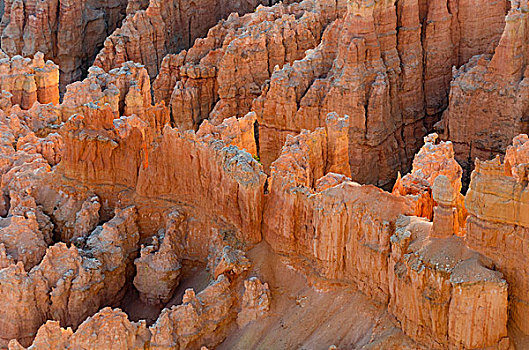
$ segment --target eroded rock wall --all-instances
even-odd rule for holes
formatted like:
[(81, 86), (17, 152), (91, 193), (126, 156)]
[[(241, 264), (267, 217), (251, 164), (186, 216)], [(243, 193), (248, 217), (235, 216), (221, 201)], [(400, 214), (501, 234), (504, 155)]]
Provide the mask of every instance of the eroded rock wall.
[(455, 146), (456, 158), (462, 165), (466, 174), (465, 180), (468, 184), (476, 156), (485, 161), (499, 154), (503, 154), (513, 138), (520, 133), (527, 133), (529, 129), (527, 114), (528, 107), (526, 70), (528, 54), (526, 42), (527, 42), (528, 5), (527, 1), (513, 1), (499, 44), (493, 53), (474, 57), (458, 70), (454, 70), (450, 93), (450, 102), (447, 109), (444, 113), (442, 126), (445, 132), (445, 138), (452, 140)]
[[(327, 28), (318, 47), (307, 52), (304, 58), (275, 72), (260, 98), (255, 101), (253, 107), (257, 113), (260, 124), (260, 155), (266, 168), (278, 156), (286, 135), (322, 126), (326, 115), (332, 111), (351, 117), (350, 160), (352, 177), (355, 181), (387, 186), (398, 170), (407, 170), (420, 145), (418, 141), (432, 125), (447, 105), (452, 67), (461, 65), (473, 54), (491, 52), (502, 31), (506, 1), (478, 4), (489, 9), (483, 13), (484, 21), (491, 24), (483, 31), (475, 31), (476, 21), (460, 21), (470, 16), (470, 9), (477, 5), (465, 2), (428, 1), (423, 4), (416, 1), (400, 1), (396, 3), (385, 1), (351, 1), (344, 18), (339, 19)], [(367, 164), (378, 164), (374, 168)]]
[(165, 1), (155, 0), (150, 2), (147, 8), (128, 15), (121, 26), (105, 40), (104, 46), (95, 59), (94, 65), (99, 66), (108, 71), (119, 66), (126, 61), (133, 61), (145, 65), (150, 77), (154, 78), (158, 74), (162, 60), (168, 53), (176, 53), (183, 49), (191, 47), (196, 39), (205, 36), (210, 28), (220, 20), (227, 17), (233, 12), (241, 15), (251, 11), (261, 4), (270, 5), (269, 1), (259, 0), (238, 0), (234, 1), (222, 0), (209, 0), (198, 4), (193, 1), (179, 1), (175, 0)]
[(139, 232), (136, 223), (136, 210), (132, 207), (116, 213), (115, 218), (94, 230), (80, 249), (73, 246), (69, 248), (62, 242), (48, 248), (41, 262), (29, 272), (25, 272), (21, 263), (13, 264), (2, 270), (2, 299), (5, 303), (1, 333), (2, 346), (6, 346), (10, 339), (18, 339), (24, 346), (30, 344), (38, 328), (47, 319), (58, 320), (62, 325), (78, 327), (87, 317), (98, 311), (102, 306), (115, 304), (120, 300), (131, 277), (131, 260), (138, 249)]
[(122, 23), (127, 6), (127, 0), (104, 1), (94, 0), (73, 1), (69, 0), (48, 0), (44, 1), (22, 0), (5, 0), (5, 8), (0, 25), (1, 41), (2, 50), (10, 56), (18, 55), (32, 56), (39, 52), (43, 53), (47, 59), (51, 59), (60, 66), (61, 73), (60, 78), (62, 90), (71, 82), (81, 79), (108, 35)]
[(476, 160), (475, 169), (472, 175), (470, 187), (465, 202), (469, 215), (467, 222), (467, 235), (466, 240), (471, 248), (494, 260), (499, 271), (503, 273), (510, 286), (510, 315), (519, 327), (525, 332), (529, 332), (529, 305), (527, 269), (529, 265), (527, 261), (528, 234), (529, 230), (527, 212), (528, 199), (527, 180), (527, 164), (529, 160), (527, 153), (529, 141), (526, 135), (522, 135), (514, 139), (514, 145), (508, 148), (505, 162), (501, 162), (499, 158), (489, 161), (482, 161)]
[[(286, 256), (293, 265), (305, 272), (311, 281), (320, 287), (321, 279), (332, 282), (351, 283), (375, 300), (389, 305), (389, 311), (396, 317), (405, 333), (419, 343), (431, 348), (461, 348), (465, 349), (495, 347), (505, 348), (509, 346), (507, 334), (508, 306), (508, 291), (507, 276), (495, 270), (496, 262), (468, 248), (460, 232), (458, 209), (458, 192), (461, 186), (461, 167), (435, 168), (439, 164), (450, 164), (454, 162), (450, 144), (434, 145), (428, 141), (418, 156), (413, 177), (424, 173), (424, 185), (432, 196), (434, 221), (407, 216), (424, 207), (414, 194), (390, 194), (374, 187), (353, 183), (346, 176), (327, 172), (332, 157), (328, 157), (329, 132), (320, 127), (311, 133), (305, 131), (296, 137), (289, 136), (280, 156), (271, 166), (270, 189), (264, 212), (264, 237), (275, 251)], [(436, 179), (431, 184), (427, 181), (428, 176)], [(428, 160), (438, 158), (431, 165)]]

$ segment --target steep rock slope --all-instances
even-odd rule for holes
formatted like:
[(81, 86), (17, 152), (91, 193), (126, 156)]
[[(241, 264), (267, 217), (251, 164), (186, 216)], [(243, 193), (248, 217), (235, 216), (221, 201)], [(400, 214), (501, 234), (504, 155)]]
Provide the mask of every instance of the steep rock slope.
[(145, 10), (141, 10), (129, 15), (124, 21), (122, 26), (105, 40), (104, 46), (97, 56), (94, 65), (101, 67), (107, 71), (117, 67), (128, 60), (142, 63), (146, 67), (150, 77), (154, 78), (158, 74), (161, 62), (166, 54), (178, 52), (193, 45), (195, 39), (205, 36), (208, 30), (220, 20), (227, 17), (232, 12), (243, 14), (253, 10), (260, 4), (270, 4), (277, 1), (259, 0), (210, 0), (197, 3), (189, 0), (182, 1), (178, 0), (163, 1), (159, 0), (151, 0)]
[(43, 53), (47, 59), (51, 59), (60, 66), (61, 73), (60, 77), (62, 90), (68, 84), (81, 78), (93, 61), (97, 52), (108, 35), (121, 24), (126, 12), (128, 0), (107, 1), (91, 0), (74, 1), (70, 0), (48, 0), (44, 1), (24, 0), (5, 0), (5, 8), (0, 25), (1, 43), (2, 50), (11, 56), (17, 55), (32, 56), (39, 52)]
[(461, 163), (466, 173), (466, 182), (468, 182), (475, 158), (487, 160), (498, 154), (503, 154), (513, 138), (521, 133), (529, 132), (527, 87), (526, 70), (529, 55), (527, 47), (528, 1), (512, 1), (512, 5), (506, 20), (506, 25), (499, 43), (493, 55), (476, 56), (454, 73), (451, 85), (449, 105), (443, 116), (444, 137), (454, 142), (457, 160)]
[[(267, 171), (270, 165), (278, 156), (287, 135), (324, 125), (325, 116), (330, 112), (351, 116), (351, 132), (358, 135), (351, 138), (350, 156), (352, 176), (355, 180), (385, 186), (389, 185), (398, 170), (407, 170), (420, 145), (418, 141), (430, 130), (447, 104), (453, 65), (459, 67), (475, 54), (492, 53), (502, 33), (508, 1), (471, 3), (437, 0), (423, 3), (415, 0), (389, 1), (305, 1), (288, 5), (279, 4), (242, 17), (232, 17), (211, 30), (205, 39), (197, 41), (189, 51), (166, 57), (154, 84), (156, 101), (165, 101), (171, 108), (173, 121), (178, 127), (196, 129), (205, 118), (216, 124), (233, 115), (242, 116), (252, 109), (257, 113), (259, 125), (259, 155)], [(473, 11), (474, 5), (484, 10), (476, 16)], [(365, 164), (378, 164), (368, 172)]]
[[(313, 51), (309, 51), (305, 58), (274, 73), (262, 96), (253, 103), (260, 123), (260, 154), (266, 167), (277, 157), (286, 135), (321, 126), (326, 114), (333, 111), (351, 117), (350, 157), (352, 177), (357, 181), (385, 186), (395, 175), (397, 171), (408, 169), (419, 146), (418, 141), (432, 125), (446, 106), (452, 66), (462, 64), (469, 55), (490, 51), (497, 40), (503, 27), (506, 2), (484, 2), (477, 5), (488, 7), (488, 11), (481, 13), (484, 21), (490, 24), (484, 32), (473, 29), (477, 24), (473, 21), (461, 21), (471, 16), (469, 9), (476, 5), (464, 2), (429, 1), (426, 7), (416, 1), (400, 1), (395, 4), (388, 1), (351, 1), (345, 16), (331, 25), (323, 36), (321, 44)], [(374, 168), (367, 164), (378, 164)]]
[(475, 169), (472, 174), (470, 186), (465, 202), (469, 214), (466, 239), (469, 246), (494, 260), (499, 271), (503, 272), (510, 285), (510, 308), (511, 316), (516, 323), (525, 333), (529, 333), (529, 298), (528, 291), (529, 280), (527, 272), (529, 265), (526, 252), (528, 248), (528, 216), (527, 207), (528, 203), (527, 174), (529, 159), (529, 140), (526, 134), (515, 138), (512, 146), (508, 147), (504, 163), (498, 158), (488, 161), (482, 161), (476, 160)]

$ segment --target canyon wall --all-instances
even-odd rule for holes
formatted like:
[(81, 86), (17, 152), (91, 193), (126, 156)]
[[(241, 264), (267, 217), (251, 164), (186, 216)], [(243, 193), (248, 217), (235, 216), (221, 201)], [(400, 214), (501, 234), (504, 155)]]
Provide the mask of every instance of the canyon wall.
[(528, 238), (528, 227), (527, 206), (528, 201), (527, 178), (527, 164), (529, 160), (529, 140), (525, 134), (514, 138), (514, 144), (508, 147), (504, 163), (498, 158), (488, 161), (482, 161), (476, 160), (475, 169), (472, 175), (470, 186), (465, 202), (469, 214), (466, 240), (471, 248), (494, 260), (498, 270), (504, 274), (510, 285), (510, 310), (511, 316), (518, 326), (525, 332), (529, 332), (529, 281), (527, 270), (529, 264), (527, 260)]
[[(459, 67), (474, 55), (492, 53), (504, 29), (507, 1), (471, 3), (467, 2), (439, 1), (423, 2), (405, 0), (394, 3), (386, 1), (318, 2), (306, 0), (288, 5), (279, 4), (242, 17), (233, 16), (211, 29), (207, 37), (198, 41), (188, 51), (165, 57), (154, 85), (156, 102), (163, 101), (170, 105), (174, 124), (185, 129), (196, 129), (205, 118), (216, 124), (233, 115), (242, 116), (251, 110), (256, 112), (259, 124), (259, 154), (266, 171), (279, 154), (287, 135), (294, 135), (305, 129), (312, 130), (323, 125), (327, 113), (334, 112), (351, 117), (351, 134), (350, 157), (352, 177), (356, 181), (389, 187), (398, 170), (407, 171), (420, 145), (418, 141), (431, 129), (447, 105), (453, 66)], [(476, 16), (473, 11), (474, 5), (483, 10)], [(368, 171), (367, 164), (378, 164)]]
[(173, 0), (165, 1), (156, 0), (150, 1), (146, 9), (129, 14), (120, 28), (105, 39), (104, 46), (96, 57), (94, 65), (99, 66), (107, 71), (120, 66), (123, 62), (130, 61), (142, 63), (146, 68), (151, 78), (157, 77), (162, 60), (168, 53), (176, 53), (183, 49), (191, 47), (196, 39), (205, 36), (210, 28), (220, 20), (227, 17), (233, 12), (241, 15), (254, 9), (261, 4), (269, 5), (276, 1), (260, 0), (210, 0), (198, 4), (193, 1), (181, 1)]
[(79, 1), (59, 0), (34, 1), (30, 0), (5, 0), (0, 29), (2, 50), (10, 56), (18, 55), (32, 56), (40, 52), (60, 66), (61, 92), (70, 83), (82, 79), (97, 57), (96, 64), (108, 69), (118, 67), (129, 59), (144, 64), (153, 78), (157, 73), (159, 66), (165, 54), (179, 51), (192, 45), (195, 39), (206, 35), (208, 29), (234, 11), (242, 14), (251, 11), (261, 3), (269, 5), (268, 1), (211, 1), (197, 5), (194, 1), (117, 0), (113, 1), (87, 0)]
[[(241, 233), (249, 235), (244, 241), (250, 244), (260, 241), (260, 214), (265, 176), (250, 153), (238, 149), (234, 145), (255, 152), (255, 145), (252, 115), (239, 120), (227, 120), (225, 124), (215, 127), (204, 125), (204, 129), (197, 133), (180, 131), (167, 126), (169, 120), (167, 111), (163, 105), (151, 105), (150, 84), (146, 70), (135, 64), (128, 63), (119, 69), (106, 73), (99, 68), (91, 68), (89, 76), (83, 81), (69, 86), (61, 106), (63, 115), (75, 114), (66, 121), (60, 130), (64, 140), (64, 150), (62, 160), (57, 169), (58, 174), (90, 188), (102, 198), (104, 211), (119, 203), (136, 204), (140, 213), (140, 226), (152, 235), (161, 227), (157, 221), (163, 213), (176, 206), (186, 206), (191, 210), (198, 209), (223, 217)], [(160, 201), (156, 208), (146, 204), (151, 199)]]
[[(280, 157), (272, 164), (268, 195), (266, 201), (263, 230), (264, 238), (276, 252), (285, 255), (293, 266), (302, 270), (316, 286), (322, 286), (321, 281), (351, 283), (371, 298), (380, 302), (389, 304), (389, 310), (399, 322), (404, 332), (414, 340), (431, 348), (463, 348), (508, 347), (507, 329), (508, 311), (508, 285), (502, 274), (494, 270), (494, 264), (476, 251), (470, 250), (461, 236), (458, 212), (461, 168), (444, 168), (432, 169), (427, 161), (421, 163), (421, 159), (438, 159), (447, 164), (454, 161), (451, 144), (436, 145), (435, 135), (428, 139), (415, 164), (415, 173), (429, 174), (432, 184), (425, 181), (424, 185), (429, 187), (434, 208), (434, 222), (412, 216), (423, 208), (422, 197), (415, 194), (391, 194), (371, 186), (354, 183), (344, 175), (328, 172), (333, 167), (334, 149), (341, 155), (348, 142), (346, 138), (329, 137), (329, 115), (326, 129), (320, 128), (312, 133), (304, 132), (295, 137), (289, 136)], [(342, 123), (341, 130), (347, 136), (348, 123)]]
[(108, 35), (121, 24), (121, 20), (124, 18), (127, 6), (127, 0), (105, 1), (91, 0), (85, 1), (57, 0), (36, 1), (26, 0), (5, 0), (5, 8), (0, 25), (1, 41), (2, 50), (10, 56), (18, 55), (32, 56), (39, 52), (43, 53), (47, 59), (51, 59), (60, 66), (61, 73), (60, 78), (62, 89), (68, 84), (81, 78), (93, 61), (97, 52)]
[[(443, 0), (373, 0), (233, 1), (131, 1), (6, 0), (0, 30), (2, 50), (0, 54), (0, 239), (0, 347), (59, 348), (180, 349), (220, 346), (229, 333), (251, 338), (255, 328), (276, 307), (274, 299), (294, 299), (297, 309), (290, 317), (308, 318), (305, 296), (286, 293), (278, 280), (265, 281), (261, 275), (273, 276), (270, 259), (278, 259), (307, 278), (302, 283), (323, 292), (353, 288), (378, 303), (385, 319), (394, 318), (407, 344), (435, 349), (507, 349), (513, 344), (514, 327), (529, 335), (527, 178), (529, 173), (529, 139), (526, 133), (525, 88), (527, 1)], [(475, 167), (466, 197), (461, 192), (476, 156)], [(445, 109), (439, 134), (427, 135)], [(139, 322), (131, 308), (154, 313)], [(361, 333), (376, 345), (374, 329)], [(505, 157), (486, 161), (495, 153), (505, 153)], [(325, 335), (344, 339), (333, 329)], [(389, 188), (397, 176), (392, 193), (377, 187)], [(264, 257), (255, 252), (266, 248)]]
[[(177, 265), (183, 258), (206, 262), (211, 252), (221, 251), (224, 246), (223, 235), (232, 235), (246, 248), (261, 241), (261, 222), (265, 176), (260, 166), (244, 148), (255, 154), (254, 115), (239, 119), (229, 119), (217, 126), (205, 124), (199, 132), (182, 132), (168, 126), (168, 113), (164, 105), (152, 105), (147, 70), (131, 62), (106, 74), (101, 68), (91, 68), (87, 79), (69, 86), (61, 104), (42, 104), (38, 102), (51, 94), (32, 92), (35, 101), (29, 111), (11, 103), (17, 101), (5, 89), (0, 116), (2, 141), (0, 242), (1, 290), (6, 305), (0, 328), (0, 346), (7, 346), (10, 339), (16, 339), (24, 346), (30, 345), (39, 327), (49, 318), (78, 330), (68, 342), (77, 345), (76, 334), (85, 334), (84, 320), (105, 306), (118, 306), (135, 277), (134, 260), (140, 254), (140, 240), (147, 241), (162, 228)], [(212, 304), (196, 303), (190, 295), (188, 303), (199, 308), (195, 311), (186, 306), (167, 313), (160, 329), (154, 328), (153, 339), (165, 345), (167, 335), (182, 331), (181, 342), (187, 337), (186, 330), (174, 331), (190, 318), (189, 312), (199, 312), (205, 318), (195, 326), (203, 329), (203, 335), (195, 335), (187, 343), (209, 337), (218, 343), (223, 336), (211, 322), (231, 324), (236, 318), (236, 305), (229, 298), (217, 305), (216, 293), (232, 293), (229, 280), (220, 271), (217, 276), (218, 286), (205, 294)], [(247, 269), (237, 267), (238, 260), (232, 260), (221, 269), (231, 279)], [(23, 63), (27, 69), (39, 70), (38, 61), (14, 59), (12, 65)], [(54, 340), (65, 338), (69, 331), (61, 330)], [(20, 96), (12, 83), (2, 86)], [(57, 67), (49, 62), (44, 68), (57, 72)], [(106, 321), (109, 332), (121, 330)], [(166, 328), (168, 322), (175, 322), (174, 328)], [(58, 93), (58, 79), (52, 90)], [(14, 69), (13, 80), (21, 75)], [(88, 323), (101, 319), (95, 316)], [(98, 341), (105, 343), (105, 334)], [(168, 253), (166, 246), (160, 254)], [(44, 329), (45, 335), (53, 330)]]
[(486, 54), (474, 57), (458, 70), (454, 70), (450, 93), (450, 102), (443, 116), (442, 128), (445, 132), (444, 138), (452, 140), (455, 146), (456, 158), (462, 165), (465, 170), (467, 184), (476, 157), (486, 161), (498, 154), (503, 154), (514, 136), (529, 132), (527, 114), (528, 108), (526, 70), (528, 54), (527, 49), (527, 1), (513, 1), (501, 39), (493, 54)]

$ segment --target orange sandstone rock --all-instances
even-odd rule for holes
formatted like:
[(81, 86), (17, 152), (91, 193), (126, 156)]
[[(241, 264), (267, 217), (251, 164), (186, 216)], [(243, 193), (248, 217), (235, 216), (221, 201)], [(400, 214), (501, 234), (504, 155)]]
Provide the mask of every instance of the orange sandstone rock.
[(232, 12), (243, 14), (252, 10), (264, 1), (259, 0), (239, 1), (211, 0), (198, 6), (193, 2), (182, 2), (174, 0), (164, 1), (157, 0), (149, 2), (146, 8), (133, 13), (129, 13), (121, 26), (105, 40), (104, 46), (95, 59), (94, 65), (99, 66), (108, 71), (119, 66), (126, 61), (134, 61), (145, 65), (152, 79), (158, 74), (162, 60), (166, 54), (175, 52), (192, 46), (195, 39), (206, 35), (209, 28), (213, 26), (220, 20), (227, 17)]
[[(124, 16), (127, 5), (127, 0), (120, 0), (108, 2), (101, 2), (90, 0), (79, 1), (51, 0), (40, 1), (22, 0), (6, 0), (0, 28), (2, 49), (10, 56), (20, 55), (27, 56), (32, 56), (41, 51), (47, 59), (52, 59), (60, 66), (61, 74), (60, 78), (62, 88), (74, 81), (80, 79), (94, 58), (106, 37), (120, 24)], [(59, 79), (58, 73), (54, 76)]]
[(242, 302), (242, 309), (239, 313), (237, 319), (237, 324), (242, 328), (247, 324), (264, 316), (270, 310), (270, 299), (271, 301), (270, 291), (267, 283), (262, 283), (256, 276), (244, 281), (245, 289)]
[(527, 235), (529, 222), (527, 207), (527, 163), (524, 163), (523, 151), (527, 146), (527, 139), (524, 135), (515, 139), (514, 146), (509, 148), (507, 160), (504, 164), (498, 158), (484, 162), (476, 160), (475, 168), (465, 202), (469, 215), (467, 222), (467, 235), (466, 240), (471, 248), (481, 253), (494, 261), (499, 271), (503, 273), (510, 287), (510, 315), (514, 321), (524, 332), (528, 333), (529, 297), (526, 293), (529, 289), (529, 281), (527, 271), (528, 265), (526, 252), (528, 245)]
[(506, 24), (499, 43), (492, 55), (475, 56), (458, 70), (454, 70), (450, 93), (450, 102), (443, 116), (443, 126), (445, 130), (445, 137), (453, 141), (455, 146), (456, 159), (460, 162), (465, 170), (468, 182), (473, 166), (473, 162), (476, 157), (486, 160), (504, 152), (511, 142), (512, 138), (521, 133), (527, 133), (528, 127), (526, 118), (527, 102), (527, 90), (526, 69), (528, 53), (525, 43), (527, 38), (525, 28), (528, 22), (527, 1), (513, 1), (508, 15), (506, 19)]
[(430, 348), (460, 348), (467, 349), (492, 347), (508, 343), (506, 326), (508, 317), (507, 294), (507, 284), (500, 272), (494, 271), (491, 263), (479, 254), (468, 249), (461, 238), (453, 236), (442, 239), (432, 237), (432, 224), (422, 219), (411, 217), (401, 217), (397, 222), (396, 234), (391, 238), (392, 250), (388, 269), (390, 288), (389, 310), (399, 321), (404, 332), (420, 343)]
[(401, 213), (413, 213), (412, 202), (406, 198), (397, 197), (371, 186), (364, 186), (342, 179), (333, 183), (335, 187), (322, 186), (322, 179), (318, 191), (314, 187), (318, 180), (333, 166), (330, 160), (339, 158), (327, 157), (327, 151), (329, 141), (324, 129), (318, 129), (312, 133), (303, 132), (295, 137), (289, 137), (280, 157), (272, 166), (268, 197), (264, 213), (264, 237), (275, 251), (292, 257), (306, 259), (311, 267), (311, 273), (332, 281), (346, 281), (354, 284), (371, 298), (383, 302), (387, 302), (389, 295), (387, 280), (388, 275), (387, 255), (390, 251), (389, 239), (392, 234), (395, 221)]
[(462, 194), (455, 195), (461, 189), (461, 183), (462, 169), (455, 159), (452, 142), (448, 142), (438, 141), (438, 134), (431, 134), (424, 138), (425, 144), (414, 158), (413, 165), (411, 172), (403, 177), (396, 180), (392, 193), (407, 196), (416, 200), (416, 215), (432, 219), (435, 202), (432, 196), (432, 188), (437, 177), (441, 175), (446, 176), (450, 184), (451, 188), (450, 193), (454, 193), (462, 222), (464, 222), (465, 213)]
[(11, 102), (17, 104), (24, 109), (30, 109), (36, 101), (45, 104), (52, 103), (56, 105), (59, 103), (59, 67), (50, 61), (45, 62), (42, 53), (36, 53), (34, 59), (24, 58), (20, 56), (16, 56), (12, 58), (2, 58), (0, 65), (0, 72), (1, 76), (0, 89), (12, 93)]

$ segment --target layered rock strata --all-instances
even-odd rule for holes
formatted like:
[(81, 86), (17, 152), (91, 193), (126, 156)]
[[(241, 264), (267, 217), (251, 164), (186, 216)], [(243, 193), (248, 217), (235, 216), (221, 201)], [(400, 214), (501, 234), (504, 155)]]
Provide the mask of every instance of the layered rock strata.
[(43, 53), (47, 59), (51, 59), (60, 66), (61, 73), (60, 78), (62, 88), (74, 81), (81, 79), (86, 70), (93, 61), (97, 52), (102, 46), (104, 40), (112, 31), (120, 25), (127, 7), (128, 0), (106, 1), (98, 1), (90, 0), (86, 1), (56, 0), (35, 1), (27, 0), (5, 0), (4, 4), (5, 8), (0, 25), (1, 43), (1, 49), (10, 56), (18, 55), (32, 56), (39, 52)]
[(59, 78), (59, 67), (50, 61), (45, 62), (43, 54), (36, 53), (34, 59), (24, 58), (20, 56), (16, 56), (12, 58), (2, 58), (0, 65), (0, 72), (1, 76), (0, 89), (11, 94), (11, 104), (18, 105), (23, 109), (29, 109), (37, 102), (44, 104), (52, 103), (56, 106), (59, 102), (59, 90), (58, 86)]
[(485, 161), (504, 152), (516, 135), (529, 132), (529, 122), (527, 118), (528, 100), (526, 69), (529, 56), (527, 45), (528, 5), (527, 1), (512, 1), (505, 27), (500, 41), (493, 54), (476, 56), (458, 70), (454, 70), (450, 93), (450, 102), (443, 116), (444, 137), (453, 141), (455, 146), (456, 158), (462, 165), (466, 172), (465, 179), (467, 183), (476, 157)]
[(254, 0), (238, 1), (220, 0), (209, 0), (198, 5), (192, 1), (180, 1), (174, 0), (164, 1), (157, 0), (150, 1), (146, 9), (128, 14), (121, 27), (112, 33), (104, 42), (104, 46), (95, 59), (94, 65), (99, 66), (108, 71), (119, 66), (126, 61), (132, 61), (144, 64), (151, 78), (155, 78), (159, 71), (162, 60), (168, 53), (175, 53), (192, 46), (195, 39), (206, 36), (208, 30), (220, 20), (227, 17), (233, 12), (240, 15), (251, 11), (261, 4), (270, 5), (276, 1)]
[(514, 321), (525, 333), (529, 333), (529, 281), (527, 270), (529, 263), (527, 259), (529, 220), (527, 216), (528, 195), (527, 184), (527, 172), (529, 161), (527, 150), (529, 146), (529, 140), (525, 134), (514, 138), (514, 145), (508, 148), (504, 163), (498, 158), (488, 161), (476, 161), (465, 203), (469, 214), (466, 240), (469, 246), (495, 261), (497, 269), (503, 273), (510, 286), (509, 294), (510, 300), (510, 315)]
[[(373, 299), (389, 304), (389, 311), (396, 317), (405, 333), (418, 342), (432, 348), (482, 348), (493, 346), (504, 348), (509, 346), (507, 335), (508, 305), (508, 284), (500, 272), (494, 271), (495, 263), (467, 247), (463, 238), (456, 236), (460, 231), (457, 202), (461, 168), (446, 169), (446, 176), (431, 168), (429, 175), (435, 178), (431, 187), (434, 221), (405, 216), (416, 211), (420, 203), (412, 196), (393, 195), (370, 186), (359, 185), (342, 175), (327, 173), (325, 169), (331, 165), (326, 155), (329, 149), (327, 132), (323, 128), (311, 133), (303, 132), (295, 137), (289, 137), (281, 155), (271, 168), (270, 189), (264, 213), (264, 237), (275, 251), (287, 255), (295, 266), (305, 271), (311, 279), (353, 284)], [(433, 159), (435, 153), (449, 165), (454, 155), (449, 153), (451, 144), (436, 145), (429, 143), (418, 157), (417, 166), (426, 158)], [(427, 187), (427, 175), (423, 175)]]

